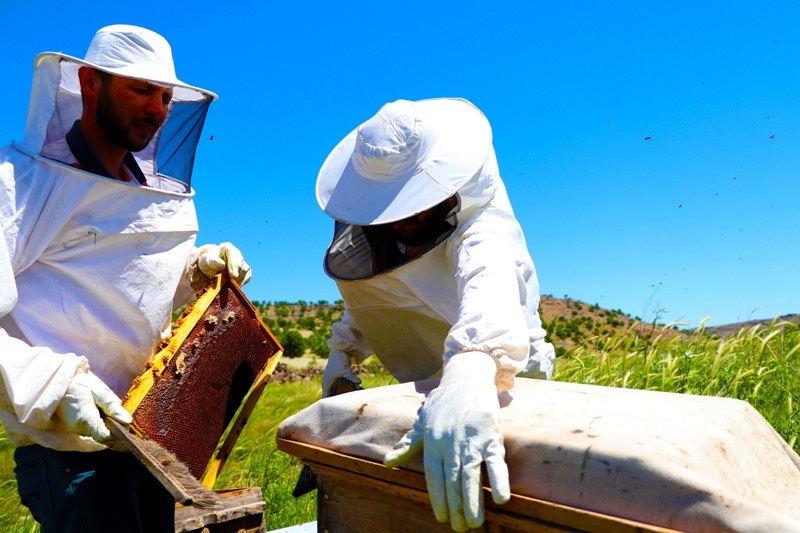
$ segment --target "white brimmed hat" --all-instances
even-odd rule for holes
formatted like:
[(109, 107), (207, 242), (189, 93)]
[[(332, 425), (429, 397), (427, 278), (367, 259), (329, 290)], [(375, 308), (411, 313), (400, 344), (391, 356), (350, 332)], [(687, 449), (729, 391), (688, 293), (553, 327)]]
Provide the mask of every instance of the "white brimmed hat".
[(392, 222), (411, 216), (436, 205), (452, 195), (481, 169), (490, 153), (492, 140), (490, 125), (482, 112), (467, 100), (456, 98), (439, 98), (416, 101), (399, 100), (385, 105), (375, 115), (345, 137), (334, 149), (323, 163), (316, 182), (316, 192), (319, 205), (327, 215), (350, 224), (369, 225)]
[[(194, 92), (201, 93), (202, 98), (217, 98), (215, 93), (187, 84), (176, 77), (171, 47), (164, 37), (148, 29), (130, 25), (118, 24), (102, 28), (95, 34), (83, 59), (59, 53), (47, 52), (37, 57), (37, 62), (41, 56), (55, 55), (74, 63), (91, 67), (114, 75), (144, 80), (160, 85), (185, 89)], [(199, 99), (196, 97), (187, 99)]]

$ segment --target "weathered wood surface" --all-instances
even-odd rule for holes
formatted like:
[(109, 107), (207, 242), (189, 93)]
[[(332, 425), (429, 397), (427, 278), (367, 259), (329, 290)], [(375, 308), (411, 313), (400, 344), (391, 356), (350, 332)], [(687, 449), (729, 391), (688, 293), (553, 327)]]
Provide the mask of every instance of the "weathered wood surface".
[[(405, 469), (390, 469), (379, 463), (341, 454), (321, 447), (284, 439), (278, 439), (278, 449), (300, 458), (309, 465), (318, 477), (318, 531), (329, 533), (373, 533), (377, 531), (390, 531), (394, 533), (451, 532), (450, 525), (436, 522), (430, 504), (423, 474)], [(490, 533), (566, 532), (607, 533), (675, 533), (675, 530), (655, 526), (514, 494), (508, 503), (498, 507), (492, 500), (490, 489), (484, 488), (485, 524), (478, 531)]]
[(217, 491), (223, 501), (223, 509), (211, 511), (176, 504), (175, 533), (264, 533), (266, 529), (264, 518), (265, 505), (260, 487), (246, 488)]

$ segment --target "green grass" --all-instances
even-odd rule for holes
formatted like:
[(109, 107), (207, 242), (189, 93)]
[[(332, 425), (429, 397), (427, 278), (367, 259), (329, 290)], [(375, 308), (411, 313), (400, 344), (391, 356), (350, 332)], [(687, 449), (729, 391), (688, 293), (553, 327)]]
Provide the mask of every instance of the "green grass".
[(31, 517), (27, 509), (20, 504), (14, 474), (13, 447), (6, 437), (4, 430), (0, 424), (0, 481), (0, 518), (0, 531), (11, 533), (31, 533), (39, 531), (38, 525)]
[(301, 381), (279, 384), (268, 384), (257, 408), (254, 412), (218, 480), (215, 488), (236, 488), (260, 486), (267, 505), (265, 520), (268, 530), (295, 524), (295, 520), (310, 521), (315, 519), (316, 505), (313, 497), (292, 498), (291, 493), (302, 465), (299, 460), (280, 451), (275, 446), (275, 434), (280, 421), (307, 406), (319, 397), (320, 378), (305, 382)]
[[(800, 422), (796, 408), (800, 394), (800, 331), (795, 325), (775, 321), (768, 327), (758, 326), (740, 331), (738, 335), (722, 339), (710, 338), (701, 327), (689, 339), (664, 335), (670, 325), (646, 335), (636, 332), (632, 326), (627, 332), (597, 336), (577, 346), (558, 359), (554, 376), (556, 380), (611, 386), (738, 398), (750, 402), (767, 419), (784, 439), (799, 452)], [(267, 505), (265, 516), (268, 530), (315, 520), (316, 505), (314, 492), (295, 500), (291, 495), (302, 464), (296, 459), (275, 448), (275, 432), (280, 421), (315, 401), (319, 397), (320, 377), (305, 381), (268, 385), (215, 488), (261, 487)], [(24, 508), (20, 507), (13, 475), (12, 448), (0, 431), (0, 496), (0, 532), (16, 533), (38, 531)], [(387, 374), (375, 373), (362, 376), (366, 388), (394, 383)]]
[(578, 346), (556, 362), (555, 380), (630, 388), (735, 398), (750, 402), (797, 452), (800, 422), (796, 408), (800, 394), (800, 328), (790, 323), (775, 321), (767, 327), (757, 326), (741, 330), (737, 335), (721, 339), (708, 337), (700, 327), (690, 338), (673, 337), (667, 340), (659, 330), (647, 337), (631, 332), (602, 338), (590, 349)]

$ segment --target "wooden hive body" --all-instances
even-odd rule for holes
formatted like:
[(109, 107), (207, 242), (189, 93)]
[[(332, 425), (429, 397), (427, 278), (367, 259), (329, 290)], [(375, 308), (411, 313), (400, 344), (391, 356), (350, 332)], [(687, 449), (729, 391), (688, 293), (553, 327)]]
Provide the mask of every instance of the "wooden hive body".
[[(753, 532), (800, 531), (800, 457), (750, 404), (734, 399), (518, 378), (512, 391), (499, 395), (501, 427), (512, 495), (508, 504), (494, 505), (486, 478), (484, 482), (485, 523), (478, 531), (511, 533), (535, 531), (634, 532)], [(384, 456), (416, 421), (420, 407), (439, 382), (435, 379), (367, 389), (324, 398), (282, 421), (278, 431), (278, 449), (298, 457), (317, 475), (319, 531), (355, 533), (386, 531), (405, 533), (449, 531), (451, 526), (435, 521), (427, 492), (422, 453), (398, 469), (382, 465)]]

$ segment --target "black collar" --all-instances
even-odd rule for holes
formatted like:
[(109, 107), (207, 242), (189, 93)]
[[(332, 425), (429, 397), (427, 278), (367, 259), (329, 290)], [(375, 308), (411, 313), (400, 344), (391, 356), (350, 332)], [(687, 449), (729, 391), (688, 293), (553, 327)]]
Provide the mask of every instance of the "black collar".
[[(65, 136), (68, 146), (83, 170), (112, 179), (117, 179), (99, 161), (79, 127), (79, 120), (76, 120), (69, 132)], [(123, 158), (123, 162), (127, 169), (132, 173), (134, 178), (141, 184), (146, 184), (146, 179), (137, 162), (131, 153), (127, 152)]]

